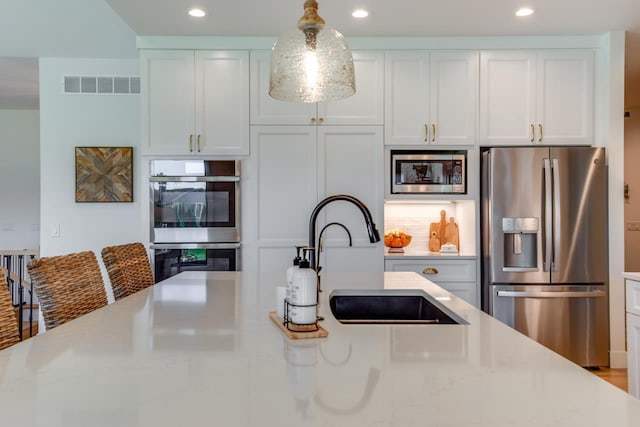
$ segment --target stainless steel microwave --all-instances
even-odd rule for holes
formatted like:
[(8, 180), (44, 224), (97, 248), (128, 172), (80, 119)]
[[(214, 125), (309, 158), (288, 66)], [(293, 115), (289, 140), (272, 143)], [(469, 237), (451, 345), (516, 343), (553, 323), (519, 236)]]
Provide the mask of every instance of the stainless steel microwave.
[(391, 194), (467, 194), (466, 165), (467, 152), (463, 150), (450, 151), (440, 150), (392, 150), (390, 154), (391, 162)]

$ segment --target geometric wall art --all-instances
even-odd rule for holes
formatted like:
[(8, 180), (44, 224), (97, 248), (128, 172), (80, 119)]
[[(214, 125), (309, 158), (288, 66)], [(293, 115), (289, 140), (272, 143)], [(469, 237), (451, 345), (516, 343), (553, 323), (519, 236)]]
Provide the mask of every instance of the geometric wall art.
[(76, 202), (133, 202), (133, 164), (132, 147), (75, 147), (76, 189), (75, 196)]

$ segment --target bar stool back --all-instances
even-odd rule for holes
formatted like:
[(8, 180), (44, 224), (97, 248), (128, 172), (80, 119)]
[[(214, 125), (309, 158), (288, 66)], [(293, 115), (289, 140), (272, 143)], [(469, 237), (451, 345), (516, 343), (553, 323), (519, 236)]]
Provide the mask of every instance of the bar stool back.
[(15, 344), (20, 341), (19, 334), (19, 326), (15, 310), (12, 303), (8, 284), (6, 280), (6, 271), (0, 267), (0, 350)]
[(107, 299), (104, 284), (98, 263), (94, 253), (89, 251), (72, 254), (34, 259), (28, 265), (28, 271), (32, 280), (33, 288), (38, 298), (46, 329), (49, 330), (92, 311), (107, 305)]
[(148, 287), (154, 284), (154, 280), (148, 256), (145, 248), (140, 242), (107, 247), (102, 250), (102, 258), (109, 276), (115, 299), (118, 300)]

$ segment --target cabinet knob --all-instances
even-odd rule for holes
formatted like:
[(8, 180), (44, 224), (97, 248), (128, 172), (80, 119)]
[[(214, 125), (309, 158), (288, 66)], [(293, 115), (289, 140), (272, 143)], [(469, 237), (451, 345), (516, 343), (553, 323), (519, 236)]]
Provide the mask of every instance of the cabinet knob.
[(314, 117), (312, 118), (311, 119), (311, 123), (315, 123), (316, 122), (316, 118)]
[(193, 134), (190, 134), (189, 139), (189, 151), (192, 152), (193, 152)]
[(324, 122), (324, 118), (320, 117), (322, 118), (319, 118), (319, 123), (323, 123)]
[(432, 267), (427, 267), (423, 270), (423, 274), (438, 274), (438, 270), (436, 268)]

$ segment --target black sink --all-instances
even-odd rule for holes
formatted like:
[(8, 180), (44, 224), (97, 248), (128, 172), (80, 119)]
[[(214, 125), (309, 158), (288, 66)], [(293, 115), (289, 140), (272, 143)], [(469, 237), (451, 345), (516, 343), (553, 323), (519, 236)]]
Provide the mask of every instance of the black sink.
[(422, 291), (408, 290), (335, 290), (330, 296), (330, 304), (331, 312), (338, 321), (342, 323), (370, 324), (374, 323), (391, 324), (432, 324), (436, 325), (467, 324), (464, 320)]

